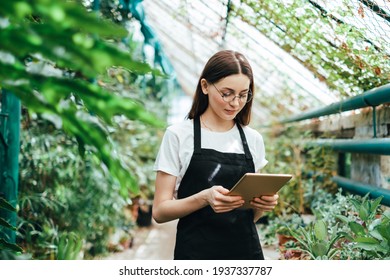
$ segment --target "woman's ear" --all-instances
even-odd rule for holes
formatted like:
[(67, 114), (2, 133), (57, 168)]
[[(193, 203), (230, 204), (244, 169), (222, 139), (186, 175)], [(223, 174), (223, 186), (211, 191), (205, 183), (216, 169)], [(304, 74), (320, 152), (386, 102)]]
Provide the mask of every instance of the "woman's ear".
[(206, 79), (202, 78), (200, 82), (203, 94), (207, 95), (208, 93), (208, 87), (209, 85)]

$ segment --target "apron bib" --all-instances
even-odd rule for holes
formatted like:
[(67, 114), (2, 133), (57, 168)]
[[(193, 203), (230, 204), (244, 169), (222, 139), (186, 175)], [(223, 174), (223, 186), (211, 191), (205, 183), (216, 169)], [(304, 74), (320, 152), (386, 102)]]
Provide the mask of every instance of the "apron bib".
[[(197, 260), (214, 259), (226, 260), (231, 259), (264, 259), (256, 227), (253, 221), (253, 211), (249, 209), (243, 210), (237, 209), (224, 213), (215, 213), (209, 205), (182, 218), (178, 221), (174, 259), (193, 259)], [(201, 148), (201, 128), (199, 118), (194, 118), (194, 151), (189, 165), (178, 189), (178, 198), (184, 198), (216, 185), (220, 185), (230, 190), (238, 180), (246, 173), (255, 171), (252, 157), (242, 127), (237, 123), (245, 154), (224, 153), (214, 150)]]

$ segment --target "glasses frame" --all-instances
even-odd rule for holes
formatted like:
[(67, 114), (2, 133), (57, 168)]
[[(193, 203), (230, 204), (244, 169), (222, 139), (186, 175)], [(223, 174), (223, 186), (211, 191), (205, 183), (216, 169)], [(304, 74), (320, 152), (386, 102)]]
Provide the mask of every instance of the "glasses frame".
[(241, 101), (241, 96), (239, 95), (234, 95), (233, 99), (229, 101), (225, 100), (225, 98), (226, 96), (216, 87), (214, 83), (211, 83), (218, 92), (222, 98), (224, 102), (228, 103), (233, 102), (237, 97), (239, 103), (244, 104), (248, 103), (252, 100), (253, 96), (252, 90), (248, 89), (248, 97), (246, 101), (245, 102)]

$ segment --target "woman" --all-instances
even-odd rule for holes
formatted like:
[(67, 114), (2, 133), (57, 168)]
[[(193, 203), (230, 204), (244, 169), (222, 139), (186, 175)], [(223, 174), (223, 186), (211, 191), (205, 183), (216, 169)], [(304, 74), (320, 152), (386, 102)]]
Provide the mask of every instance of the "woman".
[(239, 52), (224, 50), (213, 55), (206, 64), (198, 83), (192, 106), (187, 119), (181, 123), (170, 126), (165, 133), (155, 164), (156, 176), (156, 188), (153, 206), (153, 217), (159, 224), (179, 218), (177, 230), (174, 259), (264, 259), (255, 225), (255, 221), (266, 211), (271, 211), (277, 203), (278, 195), (255, 197), (251, 203), (253, 209), (238, 209), (244, 202), (240, 196), (228, 196), (228, 192), (245, 173), (254, 172), (264, 167), (266, 163), (263, 139), (259, 133), (248, 127), (253, 99), (254, 86), (252, 69), (245, 57)]

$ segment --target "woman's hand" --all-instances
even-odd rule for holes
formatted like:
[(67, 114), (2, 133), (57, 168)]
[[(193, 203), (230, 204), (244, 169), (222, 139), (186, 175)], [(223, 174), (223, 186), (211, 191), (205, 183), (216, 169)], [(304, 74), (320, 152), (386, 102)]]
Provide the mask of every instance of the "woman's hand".
[(278, 203), (277, 201), (279, 197), (278, 194), (274, 194), (276, 195), (264, 195), (260, 197), (255, 198), (251, 201), (251, 205), (257, 210), (263, 211), (264, 212), (268, 212), (273, 210), (277, 204)]
[(229, 192), (229, 190), (221, 186), (217, 185), (203, 191), (205, 196), (205, 200), (207, 201), (207, 204), (211, 206), (213, 210), (217, 213), (221, 213), (230, 211), (239, 207), (243, 205), (244, 201), (241, 196), (231, 196), (227, 195)]

